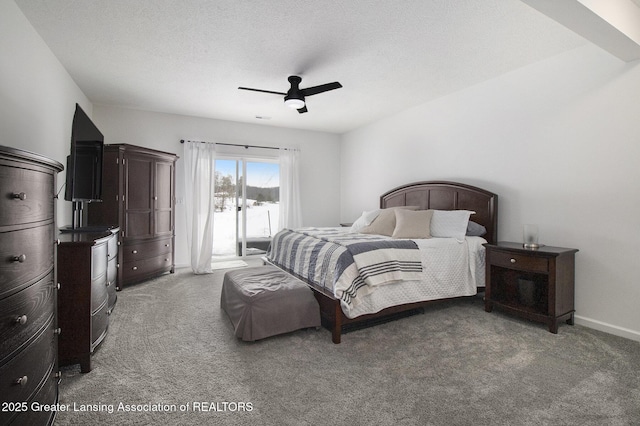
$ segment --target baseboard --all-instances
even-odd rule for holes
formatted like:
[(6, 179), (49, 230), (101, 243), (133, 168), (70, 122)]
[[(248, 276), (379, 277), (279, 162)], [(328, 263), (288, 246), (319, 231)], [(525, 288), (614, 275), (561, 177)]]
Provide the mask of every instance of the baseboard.
[(629, 339), (640, 342), (640, 332), (602, 322), (588, 318), (583, 317), (576, 315), (574, 317), (576, 324), (591, 328), (611, 334)]

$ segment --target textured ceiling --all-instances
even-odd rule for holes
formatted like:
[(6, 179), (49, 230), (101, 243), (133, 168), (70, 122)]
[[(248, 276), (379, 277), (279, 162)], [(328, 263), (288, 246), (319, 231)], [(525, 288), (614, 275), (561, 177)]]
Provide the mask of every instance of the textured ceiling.
[[(16, 0), (17, 4), (92, 103), (195, 116), (342, 133), (381, 118), (585, 44), (584, 39), (518, 0), (348, 0), (320, 0), (305, 2), (293, 0)], [(301, 75), (303, 88), (334, 81), (341, 82), (344, 88), (307, 98), (309, 113), (301, 114), (284, 106), (280, 96), (238, 90), (239, 85), (283, 92), (288, 89), (287, 77), (292, 74)]]

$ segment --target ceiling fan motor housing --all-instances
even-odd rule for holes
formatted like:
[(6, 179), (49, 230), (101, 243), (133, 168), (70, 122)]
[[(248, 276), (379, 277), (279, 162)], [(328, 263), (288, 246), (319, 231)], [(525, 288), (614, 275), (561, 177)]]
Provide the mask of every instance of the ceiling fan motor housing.
[(298, 85), (301, 83), (301, 78), (297, 76), (291, 76), (287, 78), (291, 85), (291, 87), (285, 97), (285, 102), (290, 99), (296, 99), (300, 100), (304, 103), (304, 97)]

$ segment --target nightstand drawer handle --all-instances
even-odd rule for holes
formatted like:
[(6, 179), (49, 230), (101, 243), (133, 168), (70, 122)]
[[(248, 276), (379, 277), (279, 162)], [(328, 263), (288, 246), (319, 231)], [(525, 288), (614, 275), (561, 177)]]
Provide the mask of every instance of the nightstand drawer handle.
[(18, 385), (24, 386), (26, 385), (28, 381), (28, 377), (26, 375), (14, 380), (14, 383)]
[(21, 254), (12, 257), (12, 261), (15, 262), (23, 263), (25, 262), (27, 258), (25, 254)]
[(514, 264), (516, 263), (516, 259), (515, 258), (511, 258), (510, 261), (513, 265)]
[(13, 193), (12, 196), (13, 199), (23, 200), (23, 201), (27, 199), (27, 194), (23, 192), (19, 192), (21, 193)]
[(14, 322), (17, 324), (23, 325), (27, 323), (28, 317), (27, 319), (27, 315), (22, 315), (17, 317), (16, 317)]

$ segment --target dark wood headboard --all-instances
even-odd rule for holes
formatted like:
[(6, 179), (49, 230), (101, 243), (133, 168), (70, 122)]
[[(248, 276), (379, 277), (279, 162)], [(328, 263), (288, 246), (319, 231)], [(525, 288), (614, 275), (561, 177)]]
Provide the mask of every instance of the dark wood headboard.
[(497, 218), (498, 196), (486, 190), (469, 185), (444, 181), (425, 181), (404, 185), (387, 192), (380, 197), (380, 207), (384, 208), (400, 206), (418, 206), (422, 209), (453, 210), (469, 210), (477, 212), (471, 216), (471, 220), (484, 226), (487, 230), (487, 234), (483, 237), (490, 243), (497, 243)]

